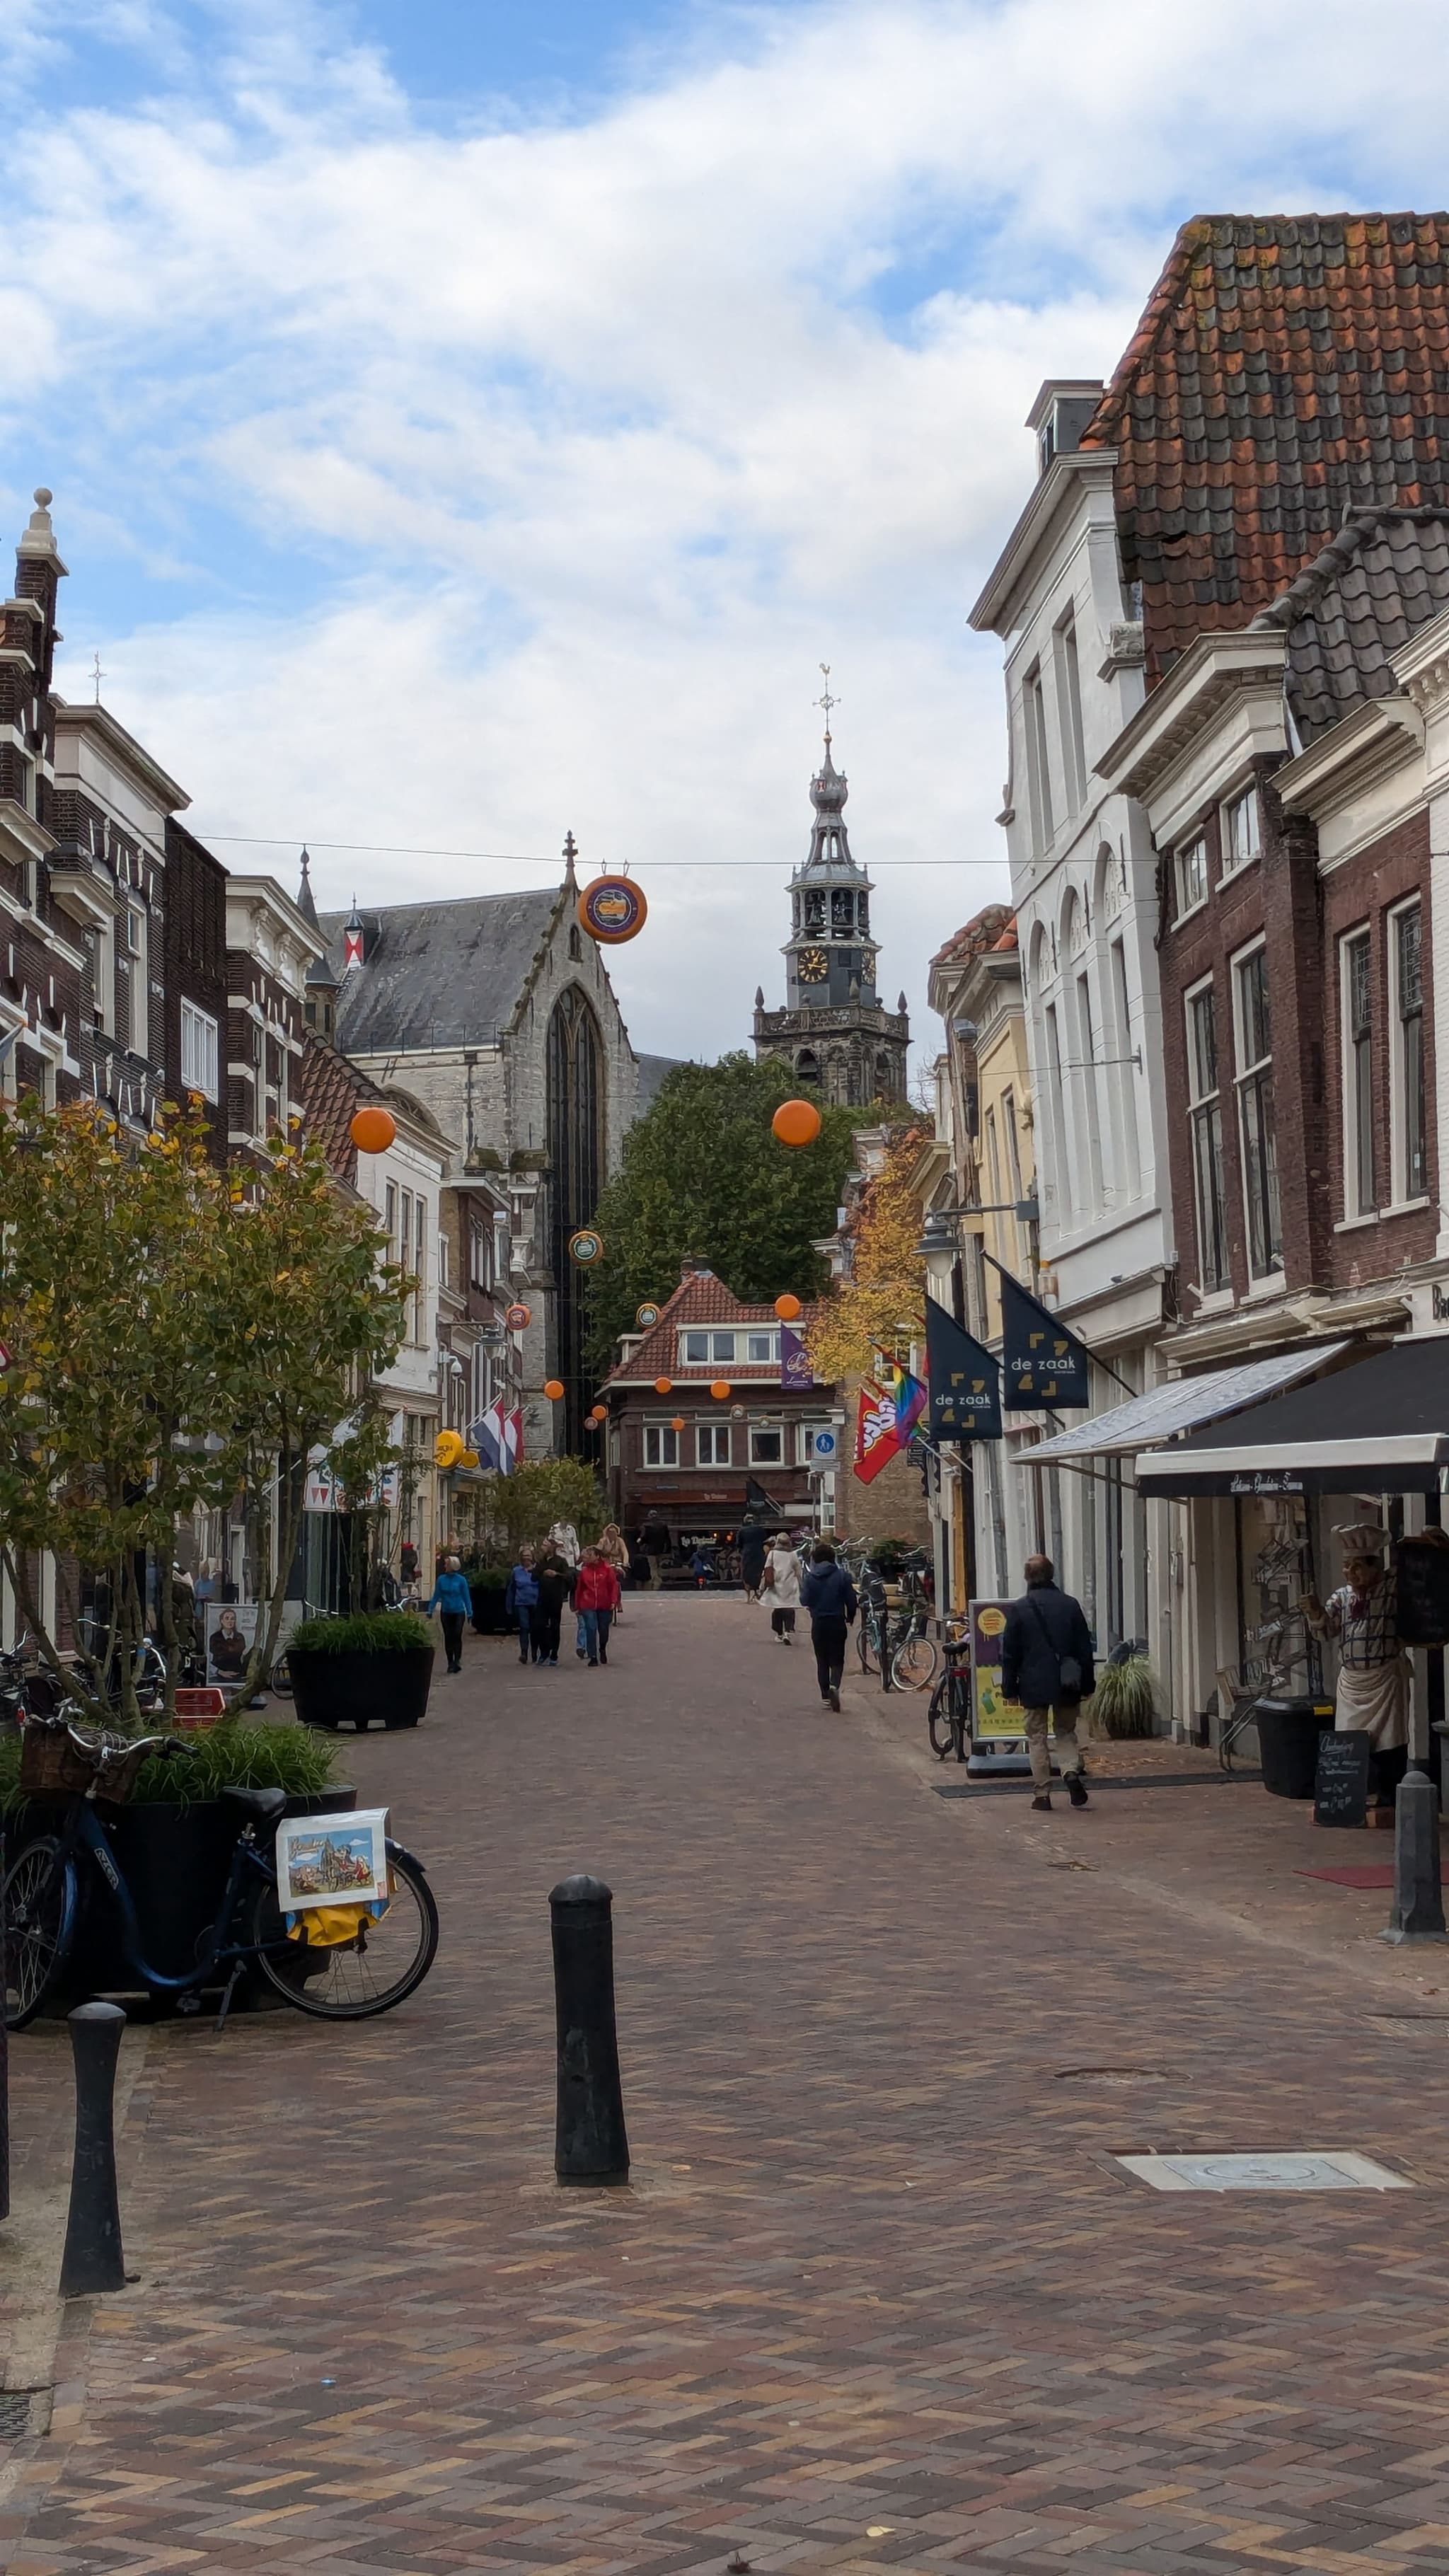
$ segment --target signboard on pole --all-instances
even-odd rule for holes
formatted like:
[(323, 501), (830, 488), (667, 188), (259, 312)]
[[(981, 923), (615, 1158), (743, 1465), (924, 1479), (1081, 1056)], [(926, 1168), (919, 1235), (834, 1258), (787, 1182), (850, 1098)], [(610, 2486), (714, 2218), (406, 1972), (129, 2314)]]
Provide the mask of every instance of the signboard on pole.
[(969, 1602), (972, 1689), (971, 1718), (973, 1744), (984, 1747), (1004, 1743), (1018, 1745), (1025, 1742), (1023, 1713), (1020, 1703), (1006, 1701), (1001, 1684), (1002, 1643), (1010, 1601), (999, 1599), (982, 1599)]

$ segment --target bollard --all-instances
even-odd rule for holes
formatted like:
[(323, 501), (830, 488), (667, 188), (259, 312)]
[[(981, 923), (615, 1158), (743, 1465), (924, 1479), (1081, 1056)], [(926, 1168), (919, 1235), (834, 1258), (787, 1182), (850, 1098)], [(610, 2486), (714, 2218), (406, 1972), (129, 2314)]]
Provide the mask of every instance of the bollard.
[(73, 2010), (67, 2017), (73, 2051), (76, 2087), (76, 2136), (69, 2210), (60, 2281), (61, 2298), (118, 2291), (125, 2281), (117, 2191), (113, 2119), (114, 2084), (120, 2041), (127, 2016), (118, 2006), (92, 2001)]
[(1395, 1945), (1410, 1940), (1445, 1941), (1446, 1935), (1441, 1881), (1438, 1789), (1425, 1772), (1411, 1767), (1397, 1789), (1395, 1813), (1394, 1888), (1389, 1929), (1380, 1937)]
[(557, 2029), (557, 2104), (555, 2170), (559, 2182), (604, 2184), (628, 2180), (629, 2162), (618, 2055), (613, 1981), (612, 1892), (601, 1880), (578, 1874), (558, 1884), (550, 1893)]

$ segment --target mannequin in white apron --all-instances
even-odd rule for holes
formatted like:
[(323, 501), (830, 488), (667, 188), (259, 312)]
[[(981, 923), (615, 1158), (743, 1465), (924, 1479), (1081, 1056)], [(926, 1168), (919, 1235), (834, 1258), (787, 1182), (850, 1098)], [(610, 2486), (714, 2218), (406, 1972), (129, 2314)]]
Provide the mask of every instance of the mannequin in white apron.
[(1310, 1594), (1303, 1606), (1314, 1632), (1334, 1638), (1339, 1646), (1340, 1668), (1335, 1689), (1335, 1729), (1368, 1734), (1374, 1751), (1379, 1796), (1391, 1795), (1405, 1764), (1380, 1758), (1396, 1755), (1407, 1743), (1409, 1663), (1397, 1636), (1397, 1591), (1395, 1575), (1382, 1558), (1389, 1533), (1379, 1524), (1361, 1522), (1346, 1524), (1336, 1532), (1344, 1551), (1344, 1581), (1323, 1604)]

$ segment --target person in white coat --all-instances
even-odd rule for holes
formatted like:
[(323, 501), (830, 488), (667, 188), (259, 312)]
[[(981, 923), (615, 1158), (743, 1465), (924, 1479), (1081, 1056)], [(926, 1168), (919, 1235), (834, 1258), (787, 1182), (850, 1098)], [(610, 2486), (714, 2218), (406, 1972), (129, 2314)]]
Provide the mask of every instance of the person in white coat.
[(770, 1606), (772, 1632), (785, 1644), (793, 1642), (796, 1613), (800, 1600), (799, 1562), (788, 1533), (777, 1533), (765, 1565), (759, 1598)]

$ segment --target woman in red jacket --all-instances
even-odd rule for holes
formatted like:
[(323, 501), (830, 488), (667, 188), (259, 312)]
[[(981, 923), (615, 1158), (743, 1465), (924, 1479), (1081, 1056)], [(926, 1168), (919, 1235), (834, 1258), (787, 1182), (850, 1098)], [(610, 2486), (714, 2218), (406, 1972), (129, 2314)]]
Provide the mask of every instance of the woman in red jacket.
[(592, 1667), (607, 1663), (607, 1642), (613, 1618), (621, 1599), (619, 1580), (613, 1567), (603, 1560), (597, 1547), (585, 1546), (574, 1589), (574, 1606), (577, 1616), (577, 1655)]

